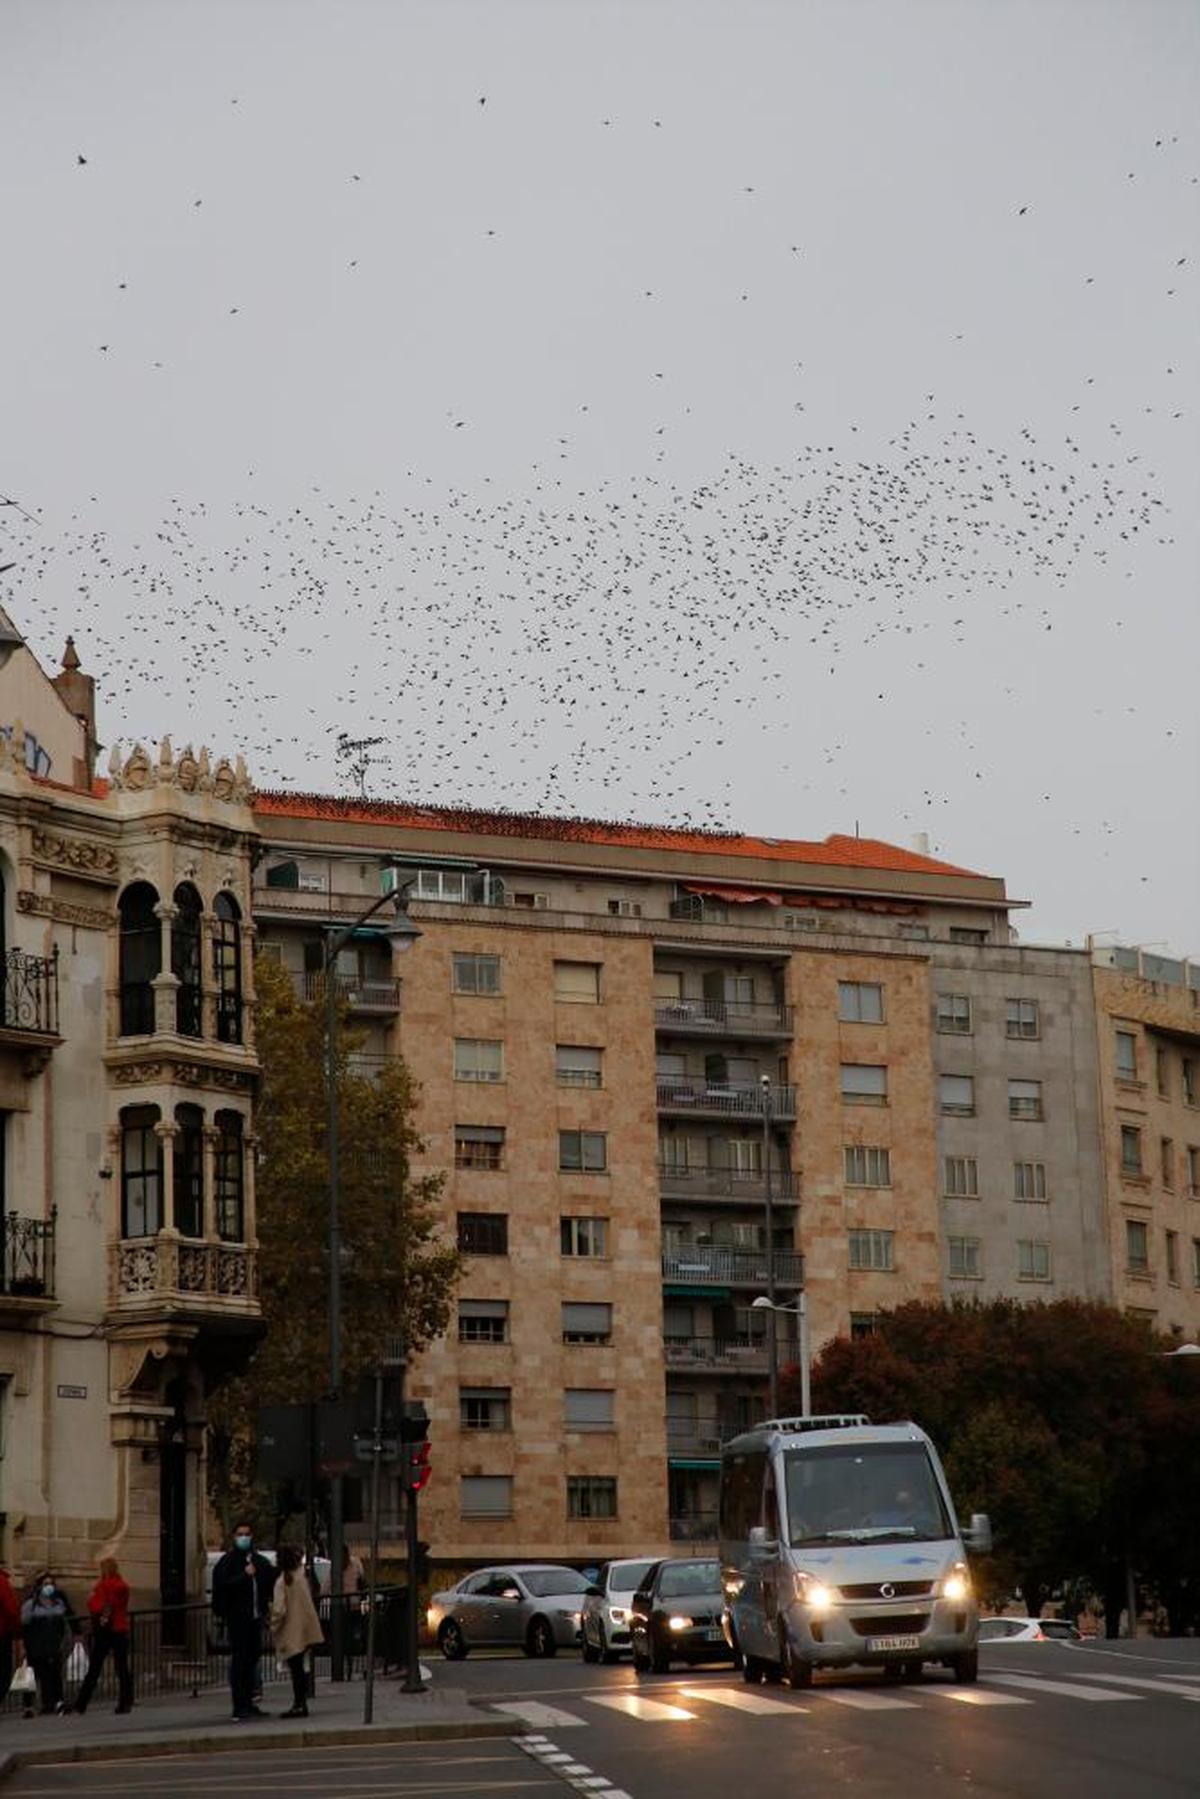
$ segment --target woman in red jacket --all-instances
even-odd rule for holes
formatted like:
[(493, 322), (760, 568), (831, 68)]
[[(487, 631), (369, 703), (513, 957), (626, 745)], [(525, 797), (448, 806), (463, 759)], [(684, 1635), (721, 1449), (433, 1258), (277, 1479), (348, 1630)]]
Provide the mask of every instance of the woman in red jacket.
[(86, 1711), (109, 1653), (113, 1655), (118, 1681), (118, 1703), (115, 1709), (118, 1714), (130, 1713), (133, 1706), (133, 1690), (130, 1657), (129, 1585), (120, 1574), (116, 1560), (108, 1556), (100, 1561), (100, 1576), (88, 1600), (88, 1608), (93, 1624), (88, 1669), (74, 1702), (67, 1709), (81, 1715)]

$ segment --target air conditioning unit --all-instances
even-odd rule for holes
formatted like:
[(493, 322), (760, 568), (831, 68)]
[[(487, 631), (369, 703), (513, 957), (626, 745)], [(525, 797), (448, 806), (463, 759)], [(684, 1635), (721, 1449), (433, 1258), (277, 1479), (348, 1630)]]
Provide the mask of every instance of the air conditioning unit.
[(821, 922), (817, 917), (811, 914), (792, 911), (784, 911), (783, 920), (785, 928), (794, 930), (811, 931), (819, 929)]
[(641, 903), (623, 899), (609, 900), (608, 907), (610, 914), (622, 917), (640, 918), (642, 914), (642, 907)]
[(533, 900), (534, 909), (542, 910), (550, 908), (551, 902), (549, 893), (534, 893)]
[(328, 880), (326, 875), (317, 873), (306, 873), (302, 871), (299, 875), (298, 882), (298, 890), (303, 892), (318, 893), (324, 893), (328, 891)]

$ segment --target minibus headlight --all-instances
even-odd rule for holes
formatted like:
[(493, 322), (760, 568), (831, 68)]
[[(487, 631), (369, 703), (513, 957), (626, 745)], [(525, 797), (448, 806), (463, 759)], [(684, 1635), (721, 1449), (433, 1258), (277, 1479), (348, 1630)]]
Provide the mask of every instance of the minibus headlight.
[(672, 1615), (667, 1622), (670, 1629), (677, 1632), (686, 1630), (691, 1628), (693, 1621), (691, 1617), (680, 1615)]
[(964, 1601), (970, 1597), (971, 1590), (969, 1577), (965, 1569), (957, 1566), (942, 1582), (941, 1595), (944, 1599), (956, 1603)]
[(796, 1598), (816, 1613), (826, 1613), (834, 1603), (835, 1591), (805, 1571), (797, 1570), (794, 1577), (794, 1585)]

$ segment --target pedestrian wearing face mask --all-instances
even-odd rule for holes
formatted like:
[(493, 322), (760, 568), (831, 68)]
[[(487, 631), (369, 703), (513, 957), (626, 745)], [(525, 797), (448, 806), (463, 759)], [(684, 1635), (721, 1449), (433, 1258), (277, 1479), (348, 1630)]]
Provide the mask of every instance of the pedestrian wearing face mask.
[(276, 1570), (264, 1555), (254, 1549), (252, 1527), (245, 1520), (236, 1523), (232, 1546), (215, 1565), (212, 1582), (212, 1610), (226, 1628), (230, 1644), (230, 1681), (234, 1722), (244, 1722), (267, 1715), (254, 1702), (264, 1623), (269, 1615)]
[[(34, 1673), (42, 1715), (64, 1711), (63, 1667), (72, 1639), (72, 1610), (68, 1599), (49, 1570), (44, 1570), (36, 1579), (21, 1609), (21, 1631), (27, 1659)], [(32, 1717), (32, 1708), (27, 1702), (24, 1715)]]

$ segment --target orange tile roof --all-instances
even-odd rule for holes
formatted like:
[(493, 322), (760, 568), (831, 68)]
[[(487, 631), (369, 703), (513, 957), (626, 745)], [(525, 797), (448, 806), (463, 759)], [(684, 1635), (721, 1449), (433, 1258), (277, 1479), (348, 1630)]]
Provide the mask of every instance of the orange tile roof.
[(355, 798), (275, 790), (258, 790), (252, 802), (255, 812), (266, 817), (309, 819), (650, 849), (674, 852), (762, 859), (793, 863), (981, 878), (972, 871), (874, 839), (832, 833), (823, 841), (781, 840), (714, 831), (697, 831), (645, 825), (394, 802), (366, 801)]

